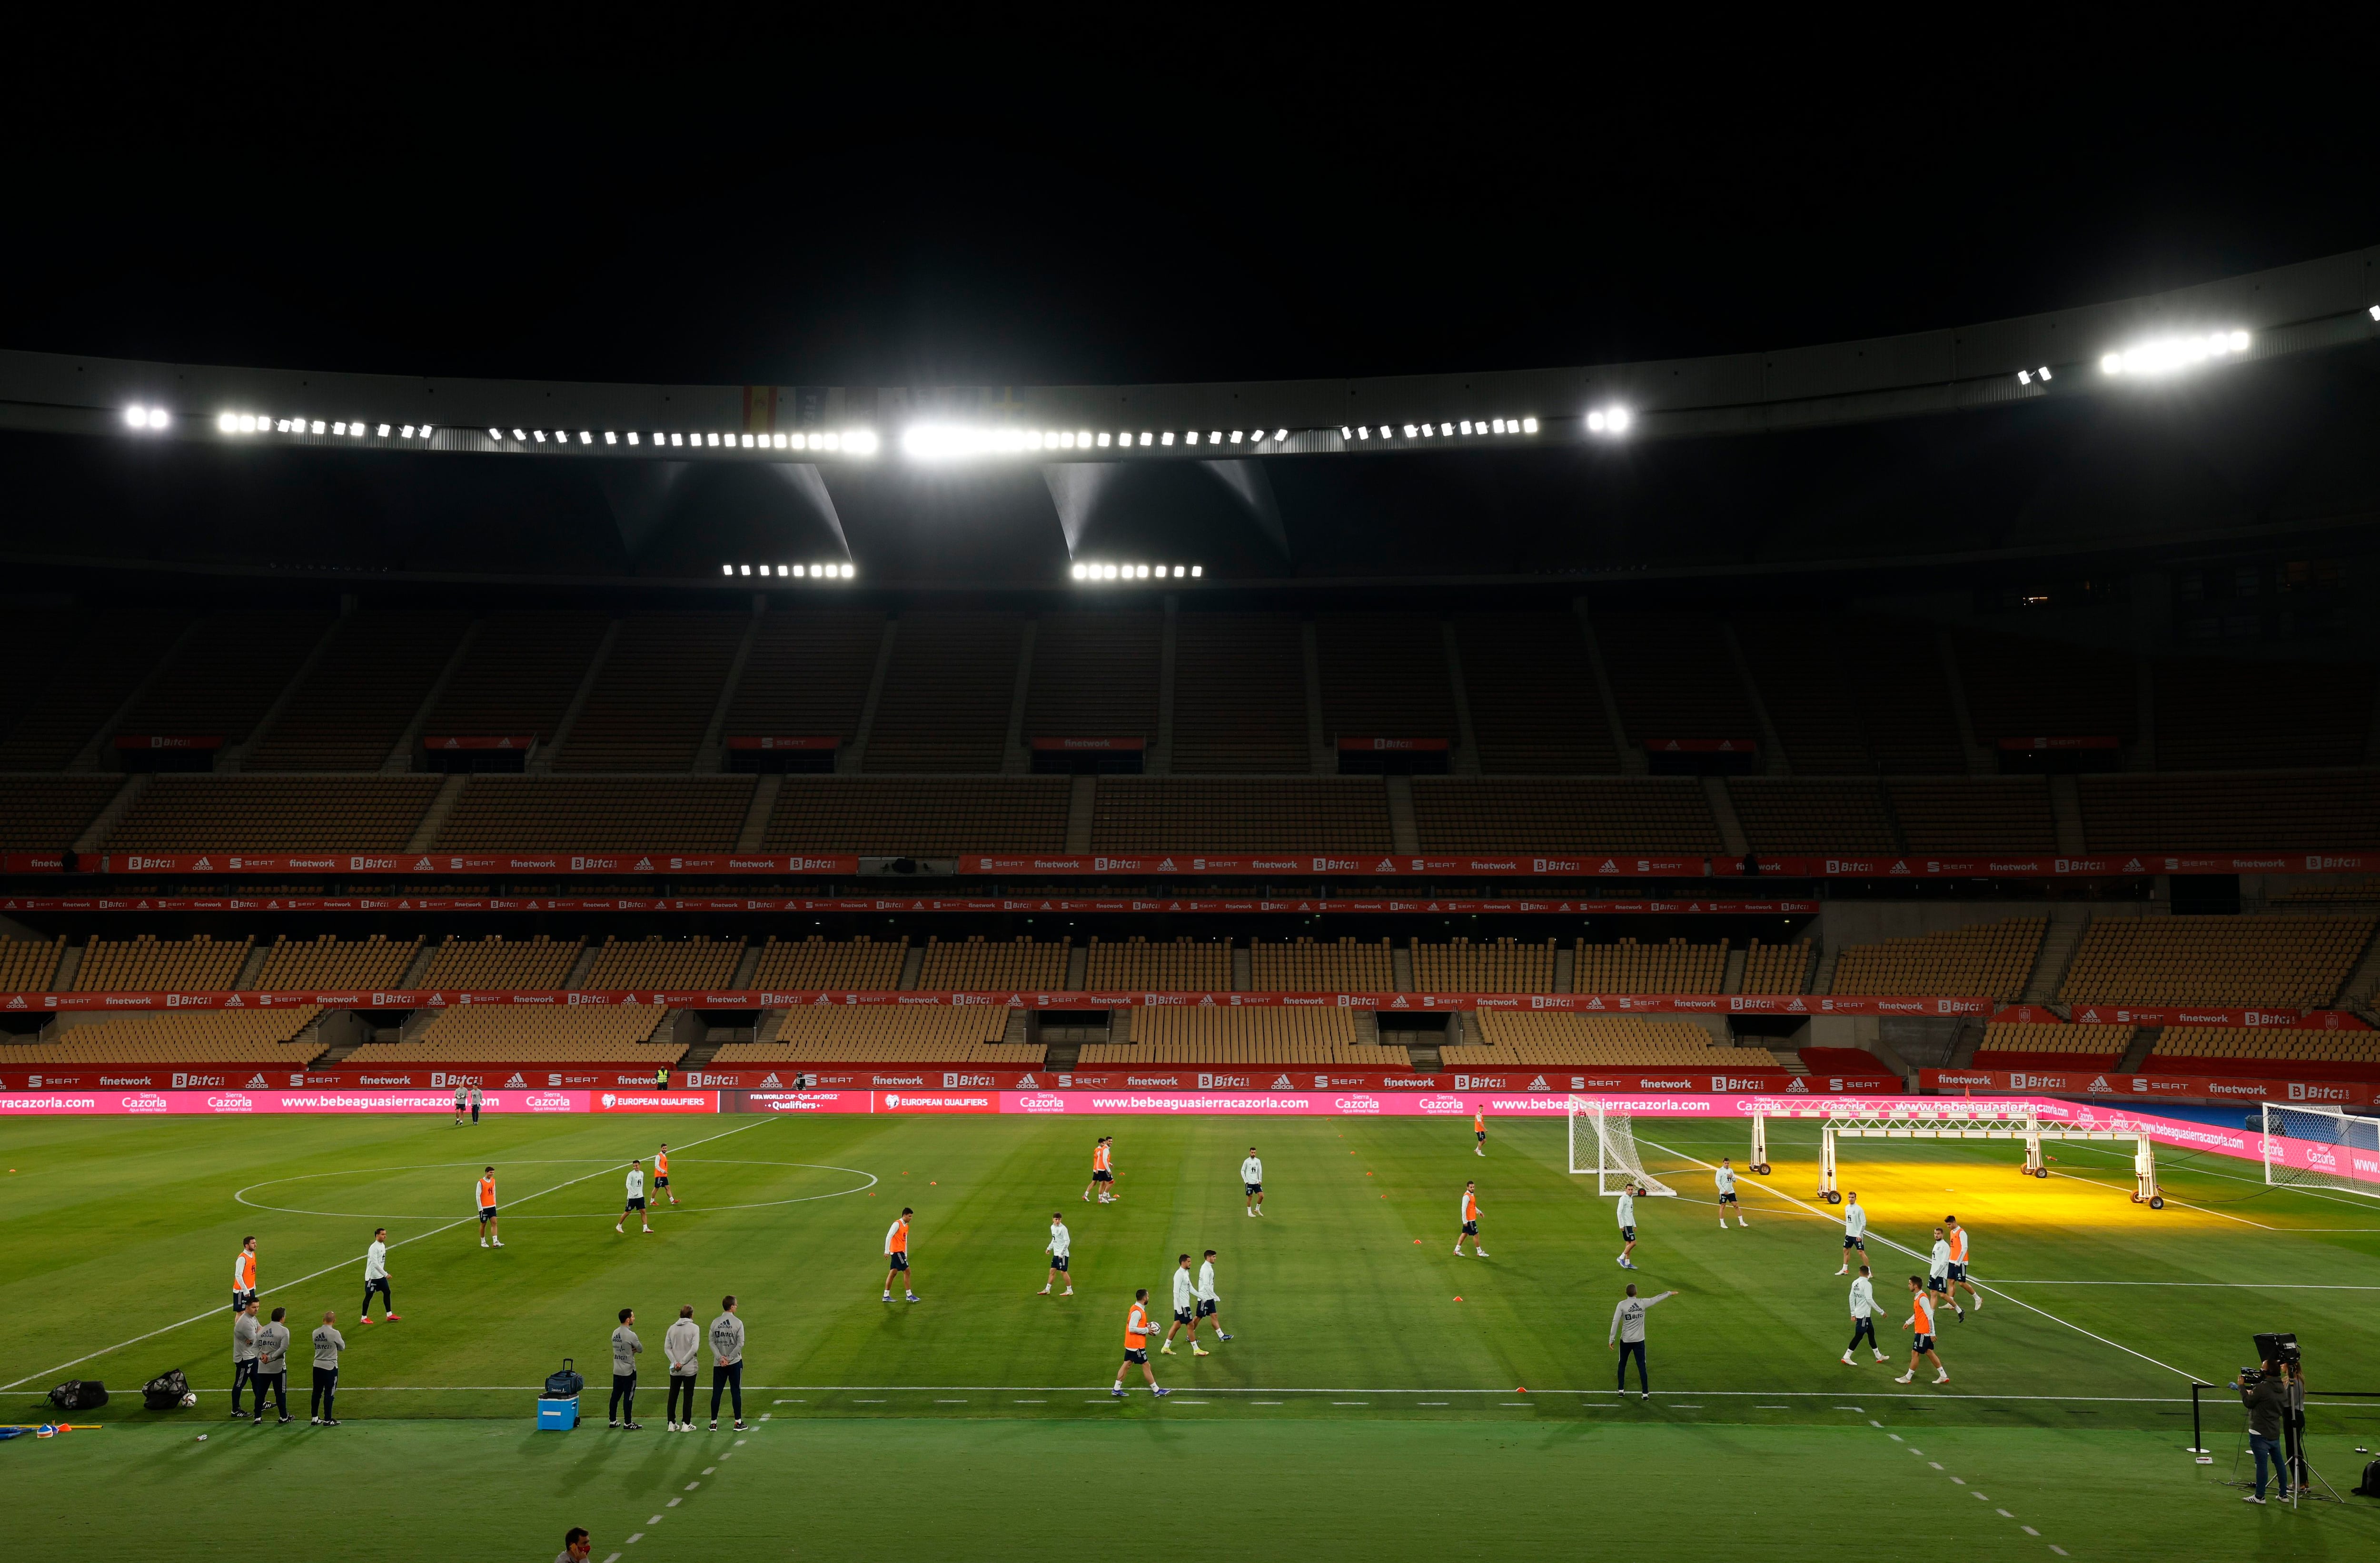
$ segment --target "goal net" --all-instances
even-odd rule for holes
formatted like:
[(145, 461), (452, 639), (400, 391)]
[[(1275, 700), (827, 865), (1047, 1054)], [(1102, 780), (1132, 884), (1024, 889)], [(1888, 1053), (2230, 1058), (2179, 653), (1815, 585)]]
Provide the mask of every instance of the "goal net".
[(1596, 1177), (1598, 1195), (1617, 1195), (1633, 1188), (1653, 1196), (1674, 1195), (1676, 1191), (1645, 1170), (1639, 1155), (1629, 1113), (1610, 1109), (1596, 1099), (1574, 1095), (1568, 1099), (1570, 1172)]
[(2380, 1199), (2380, 1119), (2326, 1107), (2284, 1105), (2268, 1103), (2263, 1105), (2262, 1158), (2268, 1185), (2327, 1189)]

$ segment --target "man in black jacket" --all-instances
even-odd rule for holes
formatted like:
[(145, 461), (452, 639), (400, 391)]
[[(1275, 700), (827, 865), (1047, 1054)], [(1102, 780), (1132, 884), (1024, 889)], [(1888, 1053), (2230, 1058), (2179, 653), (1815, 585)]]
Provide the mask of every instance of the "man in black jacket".
[(2240, 1391), (2250, 1420), (2249, 1440), (2256, 1466), (2255, 1489), (2242, 1500), (2264, 1505), (2268, 1462), (2278, 1484), (2278, 1496), (2286, 1503), (2291, 1496), (2290, 1475), (2283, 1447), (2283, 1423), (2288, 1413), (2288, 1393), (2277, 1364), (2266, 1361), (2257, 1380), (2248, 1385), (2234, 1380), (2229, 1386)]

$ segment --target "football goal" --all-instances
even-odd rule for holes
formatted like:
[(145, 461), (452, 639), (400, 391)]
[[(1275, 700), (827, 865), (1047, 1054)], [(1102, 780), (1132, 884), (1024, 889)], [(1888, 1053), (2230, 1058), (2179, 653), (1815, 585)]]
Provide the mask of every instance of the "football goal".
[(1651, 1196), (1673, 1196), (1676, 1191), (1644, 1168), (1633, 1133), (1631, 1114), (1608, 1108), (1600, 1100), (1573, 1094), (1568, 1100), (1570, 1172), (1597, 1178), (1597, 1194), (1615, 1196), (1633, 1189)]
[[(2133, 1202), (2161, 1211), (2165, 1204), (2157, 1179), (2154, 1142), (2144, 1126), (2114, 1116), (2080, 1122), (2045, 1124), (2027, 1105), (1963, 1102), (1909, 1103), (1883, 1111), (1831, 1110), (1821, 1128), (1816, 1196), (1828, 1203), (1839, 1203), (1838, 1141), (1843, 1139), (2020, 1142), (2023, 1148), (2022, 1175), (2045, 1179), (2049, 1176), (2043, 1151), (2044, 1141), (2130, 1142), (2132, 1148)], [(1766, 1163), (1766, 1113), (1753, 1115), (1753, 1153), (1755, 1167)], [(1793, 1116), (1815, 1116), (1807, 1109)]]
[(2265, 1179), (2268, 1185), (2331, 1190), (2380, 1199), (2380, 1119), (2325, 1107), (2265, 1104), (2262, 1107), (2262, 1153)]

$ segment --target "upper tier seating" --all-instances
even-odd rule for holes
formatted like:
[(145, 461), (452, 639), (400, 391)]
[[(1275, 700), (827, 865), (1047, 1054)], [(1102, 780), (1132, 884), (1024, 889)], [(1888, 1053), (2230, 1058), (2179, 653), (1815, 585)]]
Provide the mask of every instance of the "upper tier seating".
[(2058, 842), (2046, 776), (2013, 775), (2002, 777), (1892, 778), (1883, 784), (1910, 853), (1994, 853), (2014, 855), (2055, 853)]
[(863, 768), (872, 774), (932, 773), (997, 774), (1003, 768), (1007, 726), (1022, 647), (1025, 620), (1018, 613), (905, 612), (896, 627), (891, 661), (868, 742)]
[(1683, 613), (1599, 613), (1595, 616), (1595, 633), (1628, 740), (1640, 748), (1670, 739), (1730, 739), (1759, 741), (1761, 729), (1719, 621), (1707, 616)]
[(525, 941), (493, 934), (478, 939), (450, 938), (438, 946), (419, 983), (424, 989), (480, 992), (527, 991), (549, 992), (561, 989), (583, 949), (584, 940), (555, 941), (541, 934)]
[(201, 620), (170, 662), (155, 674), (115, 730), (128, 735), (215, 736), (231, 748), (246, 743), (259, 722), (336, 620), (329, 613), (255, 611), (214, 614)]
[(745, 939), (714, 939), (699, 934), (681, 939), (654, 934), (638, 941), (606, 937), (580, 986), (593, 992), (651, 990), (662, 992), (724, 988), (731, 982), (745, 947)]
[(259, 1064), (284, 1069), (304, 1069), (315, 1050), (312, 1045), (290, 1046), (322, 1011), (310, 1005), (259, 1010), (133, 1014), (58, 1028), (49, 1043), (0, 1044), (0, 1066), (14, 1068), (90, 1064)]
[(1011, 1010), (992, 1005), (917, 1007), (870, 1006), (807, 1006), (771, 1013), (763, 1021), (759, 1039), (722, 1044), (712, 1061), (719, 1066), (847, 1063), (974, 1065), (1038, 1068), (1047, 1054), (1041, 1044), (1003, 1044)]
[(1613, 775), (1620, 769), (1579, 621), (1567, 613), (1459, 614), (1455, 623), (1464, 683), (1482, 771), (1491, 775)]
[(1311, 774), (1301, 626), (1292, 614), (1184, 612), (1178, 617), (1172, 763), (1176, 773)]
[(1894, 831), (1875, 782), (1737, 777), (1729, 779), (1728, 789), (1749, 844), (1757, 852), (1791, 855), (1889, 854), (1895, 851)]
[(541, 1062), (625, 1063), (646, 1070), (675, 1061), (685, 1049), (654, 1035), (670, 1011), (655, 1005), (552, 1007), (482, 1005), (455, 1007), (439, 1013), (416, 1039), (362, 1044), (350, 1052), (342, 1062), (360, 1066), (458, 1063), (509, 1064)]
[(1750, 942), (1741, 990), (1745, 995), (1795, 995), (1805, 992), (1813, 959), (1813, 945), (1806, 939), (1781, 945), (1765, 945), (1755, 937)]
[(189, 623), (188, 615), (143, 611), (55, 614), (15, 625), (19, 664), (0, 697), (0, 771), (63, 770), (157, 666)]
[(469, 622), (460, 614), (360, 612), (343, 619), (334, 636), (243, 765), (249, 771), (377, 771), (386, 760), (449, 662)]
[(1162, 614), (1145, 610), (1119, 612), (1074, 611), (1044, 614), (1037, 620), (1030, 684), (1026, 706), (1024, 738), (1137, 738), (1152, 743), (1157, 739), (1163, 622)]
[(91, 938), (85, 946), (72, 992), (223, 992), (232, 988), (254, 942), (252, 935), (233, 942), (200, 934), (183, 940), (161, 940), (146, 933), (128, 939)]
[(61, 851), (70, 848), (124, 783), (120, 775), (0, 776), (0, 851)]
[(1850, 699), (1856, 712), (1876, 770), (1888, 775), (1957, 775), (1967, 771), (1965, 751), (1957, 728), (1948, 677), (1935, 627), (1921, 621), (1855, 615), (1831, 623), (1839, 665), (1845, 670)]
[(1181, 853), (1339, 851), (1386, 852), (1391, 844), (1386, 791), (1378, 777), (1243, 779), (1111, 776), (1100, 778), (1093, 801), (1092, 847), (1101, 852), (1164, 851)]
[(2140, 693), (2138, 664), (2131, 654), (2096, 646), (1972, 629), (1952, 631), (1952, 641), (1967, 702), (1973, 740), (1990, 750), (2001, 739), (2043, 737), (2113, 737), (2129, 746), (2137, 737)]
[(917, 987), (929, 992), (1009, 990), (1055, 991), (1063, 987), (1072, 944), (1070, 935), (1050, 943), (1022, 935), (1012, 941), (990, 942), (977, 934), (954, 942), (929, 936)]
[(1984, 1042), (1973, 1060), (1975, 1068), (2023, 1068), (2035, 1063), (2110, 1068), (2121, 1058), (2133, 1039), (2135, 1028), (2126, 1025), (2066, 1025), (2012, 1022), (1987, 1022)]
[(1131, 1012), (1132, 1043), (1084, 1044), (1076, 1068), (1192, 1065), (1346, 1066), (1403, 1068), (1408, 1061), (1404, 1049), (1358, 1044), (1352, 1011), (1333, 1006), (1283, 1009), (1166, 1007), (1139, 1008)]
[(1459, 737), (1442, 626), (1435, 614), (1317, 613), (1314, 623), (1325, 738), (1330, 741), (1352, 737), (1431, 738), (1455, 742)]
[(67, 937), (61, 935), (51, 941), (0, 938), (0, 993), (12, 994), (47, 992), (67, 947)]
[(2269, 904), (2347, 907), (2380, 906), (2380, 877), (2362, 875), (2358, 876), (2336, 876), (2304, 880), (2268, 896)]
[(830, 940), (813, 934), (797, 942), (782, 942), (771, 935), (764, 946), (752, 982), (756, 988), (774, 992), (881, 992), (896, 989), (909, 946), (908, 936), (879, 941), (863, 934), (850, 941)]
[(314, 778), (170, 774), (152, 776), (105, 838), (104, 849), (112, 853), (155, 851), (296, 852), (352, 850), (393, 851), (404, 849), (442, 785), (437, 776), (330, 777)]
[(2366, 763), (2374, 692), (2374, 665), (2367, 662), (2254, 662), (2192, 658), (2159, 660), (2155, 666), (2155, 757), (2159, 771), (2350, 766)]
[(872, 855), (954, 855), (982, 852), (1060, 852), (1064, 847), (1070, 781), (1066, 776), (1044, 776), (891, 779), (787, 775), (766, 829), (764, 848), (772, 852), (844, 852)]
[(2319, 1078), (2380, 1079), (2380, 1032), (2265, 1029), (2171, 1028), (2162, 1031), (2144, 1067), (2154, 1073), (2255, 1075), (2272, 1073), (2308, 1073)]
[(1087, 991), (1188, 992), (1229, 992), (1232, 986), (1232, 948), (1227, 940), (1182, 936), (1171, 941), (1154, 942), (1134, 934), (1121, 943), (1092, 938), (1088, 948), (1085, 986)]
[(1508, 935), (1475, 944), (1464, 937), (1442, 945), (1414, 942), (1411, 950), (1415, 989), (1422, 993), (1553, 993), (1557, 942), (1549, 938), (1540, 943), (1524, 943)]
[(1389, 993), (1395, 989), (1390, 941), (1385, 938), (1370, 942), (1344, 935), (1334, 941), (1318, 941), (1303, 936), (1288, 942), (1251, 941), (1251, 991), (1302, 993)]
[(731, 702), (722, 737), (839, 737), (848, 743), (856, 738), (882, 641), (884, 615), (877, 610), (827, 609), (772, 610), (764, 617)]
[(2023, 917), (1864, 945), (1849, 945), (1840, 949), (1830, 991), (1846, 995), (1985, 995), (2010, 1001), (2020, 995), (2037, 958), (2048, 922), (2045, 917)]
[(1690, 777), (1639, 779), (1509, 779), (1480, 781), (1415, 777), (1412, 788), (1418, 841), (1425, 851), (1482, 852), (1546, 851), (1594, 854), (1675, 853), (1717, 854), (1725, 850), (1708, 802), (1696, 780)]
[(2217, 916), (2103, 917), (2093, 921), (2059, 990), (2059, 999), (2074, 1003), (2253, 1005), (2318, 1008), (2331, 1004), (2371, 941), (2376, 920), (2368, 916)]
[(551, 744), (607, 631), (609, 619), (599, 612), (524, 612), (492, 613), (482, 619), (466, 656), (425, 721), (423, 736), (528, 737)]
[(1491, 1069), (1533, 1067), (1690, 1066), (1735, 1069), (1779, 1068), (1777, 1057), (1763, 1048), (1714, 1046), (1710, 1032), (1690, 1022), (1658, 1021), (1637, 1016), (1588, 1016), (1560, 1012), (1483, 1010), (1477, 1016), (1487, 1044), (1441, 1047), (1442, 1066), (1449, 1070)]
[(747, 775), (660, 778), (503, 776), (471, 777), (437, 836), (438, 851), (521, 850), (720, 851), (734, 848), (750, 809), (755, 778)]
[(1722, 989), (1730, 941), (1706, 945), (1691, 944), (1682, 936), (1659, 945), (1641, 945), (1631, 936), (1612, 945), (1591, 945), (1581, 939), (1576, 945), (1572, 992), (1597, 994), (1717, 994)]
[(346, 940), (326, 933), (313, 939), (294, 941), (276, 936), (251, 987), (264, 992), (318, 992), (345, 989), (386, 989), (397, 987), (423, 943), (419, 935), (407, 940), (392, 940), (379, 934)]
[(739, 645), (750, 623), (748, 613), (633, 613), (626, 617), (581, 713), (562, 745), (553, 768), (571, 773), (692, 771)]
[(1834, 622), (1803, 616), (1740, 617), (1735, 625), (1745, 663), (1795, 775), (1848, 775), (1872, 773), (1877, 768), (1839, 655)]
[(2365, 769), (2290, 775), (2088, 775), (2079, 778), (2080, 804), (2087, 843), (2094, 852), (2245, 851), (2257, 852), (2369, 849), (2380, 845), (2380, 771)]

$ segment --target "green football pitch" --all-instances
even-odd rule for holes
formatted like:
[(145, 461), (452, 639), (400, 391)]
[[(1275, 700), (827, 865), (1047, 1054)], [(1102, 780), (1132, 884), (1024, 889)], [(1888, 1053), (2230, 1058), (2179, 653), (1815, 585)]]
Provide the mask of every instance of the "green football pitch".
[[(497, 1118), (463, 1130), (436, 1118), (52, 1119), (0, 1124), (0, 1377), (7, 1422), (45, 1421), (44, 1391), (67, 1377), (103, 1379), (115, 1398), (94, 1431), (6, 1443), (11, 1557), (552, 1557), (567, 1525), (588, 1525), (605, 1558), (1044, 1557), (1139, 1542), (1236, 1556), (1501, 1556), (1516, 1546), (1794, 1557), (1946, 1545), (1974, 1557), (2366, 1556), (2380, 1538), (2380, 1502), (2252, 1508), (2238, 1502), (2244, 1424), (2233, 1396), (2204, 1395), (2211, 1466), (2192, 1459), (2191, 1379), (2229, 1379), (2259, 1330), (2296, 1331), (2308, 1357), (2312, 1458), (2343, 1496), (2380, 1439), (2380, 1204), (2351, 1196), (2266, 1189), (2250, 1163), (2166, 1157), (2166, 1211), (2132, 1205), (2124, 1155), (2065, 1145), (2048, 1182), (2019, 1178), (2010, 1146), (1847, 1141), (1842, 1180), (1869, 1208), (1888, 1365), (1839, 1362), (1849, 1332), (1839, 1226), (1815, 1204), (1815, 1126), (1773, 1129), (1771, 1177), (1743, 1179), (1748, 1227), (1720, 1227), (1706, 1163), (1745, 1154), (1742, 1123), (1639, 1120), (1645, 1159), (1680, 1195), (1639, 1202), (1641, 1273), (1621, 1272), (1612, 1203), (1568, 1171), (1563, 1122), (1500, 1120), (1482, 1159), (1463, 1119)], [(257, 1233), (266, 1306), (285, 1305), (300, 1343), (327, 1309), (348, 1338), (335, 1430), (308, 1426), (308, 1352), (293, 1352), (293, 1425), (229, 1421), (231, 1256)], [(706, 1324), (732, 1290), (748, 1326), (745, 1432), (664, 1433), (660, 1337), (684, 1302)], [(1215, 1248), (1228, 1341), (1203, 1358), (1153, 1356), (1169, 1399), (1110, 1398), (1134, 1288), (1165, 1318), (1175, 1255)], [(1907, 1359), (1903, 1279), (1947, 1213), (1973, 1230), (1983, 1308), (1941, 1328), (1949, 1385), (1893, 1383)], [(1609, 1319), (1627, 1279), (1678, 1294), (1649, 1314), (1654, 1398), (1614, 1395)], [(630, 1305), (647, 1346), (638, 1434), (604, 1428), (611, 1327)], [(678, 1205), (617, 1235), (623, 1165), (669, 1134)], [(568, 1355), (587, 1376), (587, 1422), (569, 1435), (534, 1431), (536, 1386)], [(400, 1323), (358, 1325), (364, 1244), (384, 1224)], [(885, 1225), (913, 1204), (917, 1304), (880, 1302)], [(1073, 1229), (1075, 1297), (1040, 1297), (1050, 1213)], [(1097, 1133), (1117, 1134), (1118, 1203), (1080, 1201)], [(140, 1382), (176, 1367), (201, 1394), (194, 1410), (142, 1411)], [(505, 1248), (478, 1245), (472, 1182), (497, 1165)], [(1462, 1186), (1476, 1178), (1489, 1259), (1451, 1255)], [(1245, 1217), (1237, 1166), (1252, 1142), (1266, 1163), (1267, 1214)]]

